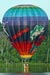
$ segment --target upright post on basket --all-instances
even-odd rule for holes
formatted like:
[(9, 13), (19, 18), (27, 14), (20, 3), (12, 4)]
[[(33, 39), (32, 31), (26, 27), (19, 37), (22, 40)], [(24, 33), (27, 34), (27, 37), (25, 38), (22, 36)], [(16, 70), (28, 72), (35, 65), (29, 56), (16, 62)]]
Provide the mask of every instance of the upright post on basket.
[(24, 73), (28, 73), (29, 72), (29, 68), (28, 64), (25, 63), (24, 66)]
[(24, 67), (24, 73), (28, 73), (29, 71), (29, 67), (27, 62), (25, 60)]

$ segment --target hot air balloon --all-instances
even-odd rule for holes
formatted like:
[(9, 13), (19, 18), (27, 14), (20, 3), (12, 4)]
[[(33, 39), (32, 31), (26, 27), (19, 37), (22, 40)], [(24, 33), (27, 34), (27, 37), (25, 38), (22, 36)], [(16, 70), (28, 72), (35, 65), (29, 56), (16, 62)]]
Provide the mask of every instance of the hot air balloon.
[(19, 53), (22, 58), (26, 59), (31, 58), (37, 49), (38, 45), (39, 47), (43, 41), (46, 37), (47, 35), (48, 23), (48, 19), (47, 14), (43, 11), (45, 10), (43, 10), (39, 7), (32, 5), (18, 5), (13, 7), (9, 9), (8, 10), (5, 14), (4, 13), (2, 24), (3, 22), (3, 27), (4, 31), (7, 35), (12, 45)]

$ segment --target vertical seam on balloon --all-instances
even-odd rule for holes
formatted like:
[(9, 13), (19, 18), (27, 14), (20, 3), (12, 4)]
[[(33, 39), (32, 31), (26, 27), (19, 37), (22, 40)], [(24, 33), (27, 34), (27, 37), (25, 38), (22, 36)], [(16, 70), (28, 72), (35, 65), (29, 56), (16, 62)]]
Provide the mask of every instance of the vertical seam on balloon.
[[(9, 34), (10, 33), (10, 35), (11, 37), (11, 32), (10, 32), (9, 25), (7, 26), (8, 30)], [(8, 19), (9, 21), (9, 16)], [(9, 22), (7, 23), (9, 24)], [(11, 17), (10, 18), (11, 20)]]
[[(20, 32), (20, 17), (19, 17), (18, 18), (18, 32)], [(20, 48), (21, 48), (20, 45), (21, 37), (19, 37), (19, 41), (18, 44)], [(18, 17), (20, 14), (21, 9), (17, 9), (19, 10), (18, 15)], [(22, 50), (23, 49), (21, 49), (21, 50)]]
[[(28, 8), (28, 12), (29, 18), (28, 16), (30, 23), (29, 27), (30, 25), (29, 33), (29, 37), (30, 37), (30, 31), (32, 27), (31, 22), (32, 16), (30, 12), (31, 10), (31, 8)], [(29, 47), (27, 51), (29, 54)], [(30, 47), (30, 42), (28, 43), (29, 45), (28, 46)], [(30, 38), (29, 38), (29, 39), (30, 39)]]
[[(13, 15), (13, 12), (12, 12), (13, 10), (11, 9), (11, 13), (9, 13)], [(12, 20), (12, 16), (10, 16), (11, 19)], [(12, 37), (11, 31), (10, 33)], [(8, 27), (9, 27), (9, 24)], [(10, 22), (12, 24), (12, 23)], [(11, 26), (11, 25), (10, 26)], [(10, 30), (9, 30), (10, 31)]]
[[(24, 45), (24, 51), (25, 49), (25, 32), (23, 37)], [(23, 8), (23, 14), (24, 14), (26, 15), (26, 11), (25, 10), (27, 9)], [(23, 20), (24, 29), (25, 29), (24, 20), (25, 22), (24, 18), (25, 16), (23, 15)]]
[[(6, 17), (6, 19), (8, 17), (8, 21), (9, 21), (9, 17), (11, 18), (10, 16), (8, 17), (8, 15), (10, 13), (10, 11), (8, 13)], [(9, 25), (7, 27), (8, 28), (8, 31), (10, 33), (10, 36), (11, 36), (11, 34), (9, 29)], [(10, 10), (10, 9), (9, 9)], [(12, 10), (11, 11), (12, 11)]]
[[(42, 18), (44, 19), (45, 16), (44, 16), (44, 13), (41, 11), (41, 9), (38, 10), (40, 15), (41, 15)], [(43, 22), (44, 24), (45, 22)], [(43, 21), (42, 19), (41, 20)], [(41, 12), (40, 12), (41, 11)], [(41, 14), (40, 13), (41, 13)], [(42, 16), (43, 15), (43, 16)], [(44, 26), (44, 25), (43, 26)]]
[[(12, 23), (13, 35), (15, 35), (14, 27), (13, 22), (14, 16), (12, 16)], [(14, 15), (16, 13), (14, 12), (11, 14)]]
[[(27, 17), (28, 21), (27, 24), (29, 28), (29, 26), (31, 25), (28, 25), (29, 23), (28, 22), (30, 21), (29, 18), (30, 20), (29, 8), (27, 8)], [(28, 44), (26, 47), (27, 52), (28, 54), (29, 49), (28, 51), (29, 44), (29, 38), (27, 42)], [(28, 35), (30, 38), (29, 33), (30, 35), (30, 29), (29, 29)]]
[[(20, 12), (21, 11), (20, 15), (24, 15), (22, 14), (23, 13), (23, 9), (21, 8)], [(24, 46), (23, 49), (21, 48), (22, 52), (23, 52), (24, 49)], [(20, 37), (20, 39), (22, 43), (22, 38)], [(20, 17), (20, 20), (22, 20), (22, 17)], [(21, 23), (20, 23), (20, 26), (22, 26)], [(20, 22), (22, 22), (20, 21)]]
[[(27, 15), (26, 19), (29, 19), (27, 18), (29, 14), (28, 12), (29, 12), (27, 7), (26, 11), (27, 9)], [(28, 45), (26, 45), (26, 50), (28, 54), (28, 47), (27, 49)], [(26, 44), (28, 43), (29, 44), (27, 41)], [(28, 21), (27, 24), (28, 26)], [(29, 33), (28, 32), (28, 34), (29, 34)]]
[[(26, 35), (28, 33), (25, 33), (25, 37), (26, 39), (25, 38), (26, 42), (25, 44), (27, 44), (27, 38)], [(26, 28), (27, 26), (27, 15), (25, 18), (26, 22), (25, 20), (26, 24)], [(26, 12), (28, 9), (29, 8), (25, 9), (26, 10), (25, 13), (27, 14), (29, 12)], [(26, 46), (26, 52), (27, 50), (27, 45)]]

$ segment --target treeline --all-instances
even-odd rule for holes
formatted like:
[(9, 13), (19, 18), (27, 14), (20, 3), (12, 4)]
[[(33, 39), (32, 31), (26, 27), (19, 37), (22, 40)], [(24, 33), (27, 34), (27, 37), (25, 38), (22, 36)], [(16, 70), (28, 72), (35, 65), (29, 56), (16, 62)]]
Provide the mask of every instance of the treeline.
[[(22, 60), (20, 56), (16, 50), (12, 47), (6, 35), (5, 35), (3, 31), (2, 24), (0, 22), (0, 63), (5, 62), (9, 62), (14, 63), (12, 62), (18, 63), (16, 62), (21, 62)], [(40, 47), (39, 46), (32, 58), (28, 60), (30, 61), (31, 59), (31, 63), (32, 61), (33, 63), (36, 62), (40, 63), (38, 62), (46, 63), (50, 63), (50, 22), (49, 20), (48, 29), (48, 39), (46, 40), (44, 40), (44, 43), (43, 41)]]
[(50, 36), (50, 19), (48, 22), (48, 36)]
[(4, 30), (3, 29), (1, 22), (0, 25), (0, 32)]

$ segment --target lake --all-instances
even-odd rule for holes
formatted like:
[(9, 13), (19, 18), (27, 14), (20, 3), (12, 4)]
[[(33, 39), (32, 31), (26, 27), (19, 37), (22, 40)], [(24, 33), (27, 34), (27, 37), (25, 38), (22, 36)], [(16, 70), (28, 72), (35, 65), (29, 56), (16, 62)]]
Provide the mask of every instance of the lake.
[(50, 75), (50, 73), (34, 73), (24, 74), (20, 73), (22, 74), (19, 73), (19, 74), (7, 73), (0, 73), (0, 75)]

